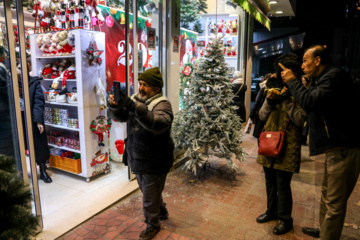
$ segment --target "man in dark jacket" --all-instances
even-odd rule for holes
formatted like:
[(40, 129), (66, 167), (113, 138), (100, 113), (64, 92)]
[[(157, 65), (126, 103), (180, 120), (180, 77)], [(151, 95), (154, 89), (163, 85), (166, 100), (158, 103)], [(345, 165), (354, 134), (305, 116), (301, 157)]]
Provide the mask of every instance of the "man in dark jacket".
[(130, 98), (124, 95), (117, 103), (117, 109), (113, 109), (116, 104), (111, 95), (109, 101), (111, 105), (114, 119), (122, 122), (127, 121), (127, 139), (126, 146), (127, 160), (131, 170), (136, 176), (140, 188), (143, 194), (143, 210), (147, 227), (140, 235), (139, 239), (152, 239), (160, 230), (160, 220), (165, 220), (169, 217), (163, 201), (162, 194), (165, 184), (166, 176), (173, 164), (174, 158), (174, 144), (171, 135), (171, 128), (173, 117), (171, 105), (167, 98), (162, 94), (163, 80), (158, 67), (155, 68), (149, 69), (139, 75), (139, 92), (135, 94)]
[(325, 153), (325, 167), (321, 193), (320, 214), (320, 229), (303, 227), (303, 232), (308, 235), (315, 237), (321, 236), (322, 240), (330, 240), (340, 239), (346, 213), (346, 209), (347, 201), (351, 194), (359, 176), (360, 170), (360, 145), (359, 140), (360, 132), (357, 116), (356, 118), (357, 110), (352, 106), (359, 106), (358, 101), (358, 94), (353, 82), (347, 74), (331, 64), (328, 49), (320, 45), (309, 47), (305, 52), (303, 58), (302, 68), (305, 74), (314, 80), (315, 85), (305, 88), (299, 79), (298, 81), (292, 71), (279, 64), (282, 69), (281, 76), (283, 80), (288, 86), (291, 92), (300, 106), (307, 112), (310, 117), (310, 136), (309, 141), (310, 151), (310, 155), (316, 155)]

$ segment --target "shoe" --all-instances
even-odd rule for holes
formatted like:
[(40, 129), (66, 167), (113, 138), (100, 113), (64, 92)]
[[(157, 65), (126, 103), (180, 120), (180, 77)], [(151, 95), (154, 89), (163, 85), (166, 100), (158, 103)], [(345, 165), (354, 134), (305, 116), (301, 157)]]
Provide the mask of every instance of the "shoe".
[(162, 206), (160, 208), (159, 219), (162, 220), (167, 220), (169, 215), (167, 210), (166, 207)]
[(152, 226), (148, 228), (147, 227), (144, 231), (143, 230), (139, 236), (139, 240), (149, 240), (153, 238), (160, 230), (160, 226), (159, 228), (152, 227)]
[(47, 174), (46, 170), (45, 163), (40, 163), (39, 165), (38, 163), (40, 170), (40, 179), (42, 180), (46, 183), (51, 183), (52, 181), (52, 180), (48, 174)]
[(319, 228), (313, 228), (307, 227), (303, 227), (302, 230), (302, 232), (306, 234), (307, 235), (311, 236), (315, 238), (320, 238), (320, 232)]
[(266, 213), (262, 214), (256, 219), (257, 224), (258, 223), (264, 223), (274, 220), (278, 220), (278, 217), (269, 215)]
[(273, 234), (277, 235), (281, 235), (286, 233), (293, 229), (293, 221), (288, 220), (284, 221), (286, 220), (281, 220), (281, 222), (277, 225), (275, 226), (273, 230)]

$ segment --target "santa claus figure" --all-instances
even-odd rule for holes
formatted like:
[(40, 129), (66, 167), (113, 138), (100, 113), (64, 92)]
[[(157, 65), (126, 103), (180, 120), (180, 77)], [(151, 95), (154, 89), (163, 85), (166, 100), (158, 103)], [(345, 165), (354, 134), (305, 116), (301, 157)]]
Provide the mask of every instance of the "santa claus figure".
[(190, 40), (186, 40), (185, 45), (185, 53), (183, 57), (182, 61), (184, 65), (193, 61), (193, 46)]

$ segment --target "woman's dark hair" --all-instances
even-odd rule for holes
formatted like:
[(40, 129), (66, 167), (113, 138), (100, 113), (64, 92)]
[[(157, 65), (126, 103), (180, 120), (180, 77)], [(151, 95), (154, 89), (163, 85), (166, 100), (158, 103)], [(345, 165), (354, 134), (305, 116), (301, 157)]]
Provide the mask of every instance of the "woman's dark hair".
[(291, 69), (294, 73), (295, 75), (300, 76), (302, 72), (300, 63), (297, 55), (292, 53), (287, 53), (280, 56), (275, 60), (274, 65), (275, 71), (277, 75), (277, 77), (281, 78), (281, 74), (282, 70), (278, 63), (280, 63), (286, 67), (287, 68)]

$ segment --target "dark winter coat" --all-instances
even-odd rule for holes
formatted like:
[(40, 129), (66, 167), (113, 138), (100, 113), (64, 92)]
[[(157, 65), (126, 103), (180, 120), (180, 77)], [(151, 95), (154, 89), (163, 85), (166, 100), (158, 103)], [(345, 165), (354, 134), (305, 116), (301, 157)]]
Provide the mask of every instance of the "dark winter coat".
[[(246, 117), (245, 98), (245, 93), (247, 90), (247, 85), (243, 83), (241, 84), (232, 84), (232, 90), (234, 94), (236, 94), (234, 98), (233, 97), (233, 101), (232, 105), (235, 106), (239, 107), (238, 108), (236, 111), (237, 115), (241, 118), (241, 122), (245, 122), (246, 121)], [(240, 92), (239, 90), (240, 88)]]
[(261, 88), (256, 97), (255, 102), (252, 109), (250, 113), (250, 119), (255, 122), (254, 130), (253, 131), (253, 135), (255, 138), (259, 138), (260, 134), (261, 133), (266, 122), (261, 120), (259, 117), (259, 112), (262, 105), (266, 97), (265, 90), (264, 92), (265, 88), (266, 87)]
[(360, 127), (358, 120), (359, 92), (357, 92), (354, 84), (350, 77), (343, 71), (332, 65), (328, 65), (318, 77), (313, 79), (315, 86), (311, 86), (306, 89), (300, 81), (295, 79), (290, 81), (288, 85), (291, 92), (300, 106), (309, 114), (310, 120), (310, 128), (309, 139), (310, 155), (317, 155), (334, 149), (351, 147), (356, 146), (360, 146)]
[[(171, 135), (171, 127), (173, 119), (173, 114), (170, 102), (161, 94), (157, 94), (143, 103), (139, 101), (136, 101), (135, 113), (130, 112), (127, 122), (127, 137), (126, 148), (127, 160), (132, 172), (136, 174), (163, 174), (168, 173), (173, 164), (174, 158), (174, 144)], [(117, 119), (116, 112), (114, 113), (114, 118)], [(135, 100), (134, 95), (131, 99)]]
[(266, 157), (258, 154), (257, 162), (262, 165), (269, 168), (273, 164), (274, 169), (291, 172), (299, 172), (301, 157), (301, 139), (302, 127), (307, 118), (306, 112), (299, 106), (295, 102), (292, 97), (277, 103), (271, 106), (266, 99), (260, 110), (259, 115), (260, 119), (266, 122), (265, 127), (265, 131), (280, 131), (284, 130), (288, 121), (289, 123), (285, 133), (285, 138), (282, 153), (277, 157)]
[(37, 77), (29, 77), (29, 90), (30, 104), (31, 112), (32, 126), (35, 154), (36, 162), (37, 164), (46, 162), (50, 157), (47, 140), (46, 129), (41, 135), (37, 125), (38, 122), (43, 124), (45, 130), (44, 119), (45, 102), (44, 95), (43, 90), (42, 90), (40, 81), (43, 78)]
[[(14, 148), (12, 139), (13, 133), (12, 129), (13, 129), (11, 122), (12, 120), (12, 111), (10, 111), (10, 105), (13, 99), (11, 96), (13, 95), (12, 93), (11, 80), (10, 75), (5, 66), (0, 62), (0, 116), (1, 114), (0, 121), (0, 154), (2, 154), (10, 156), (14, 156)], [(15, 122), (14, 118), (12, 122)]]

